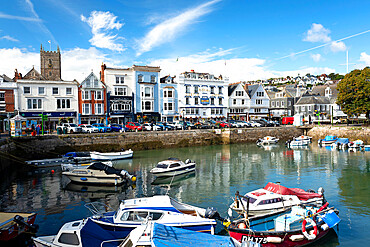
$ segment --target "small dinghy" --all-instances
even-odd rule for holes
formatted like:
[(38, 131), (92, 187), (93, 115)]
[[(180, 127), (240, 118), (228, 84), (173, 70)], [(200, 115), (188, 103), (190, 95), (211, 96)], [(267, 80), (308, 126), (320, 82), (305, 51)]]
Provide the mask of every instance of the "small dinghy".
[(85, 168), (75, 169), (71, 171), (61, 173), (66, 176), (73, 182), (88, 184), (99, 184), (116, 185), (131, 181), (135, 182), (137, 178), (127, 172), (128, 171), (116, 169), (105, 164), (101, 162), (96, 162)]
[(99, 153), (101, 152), (90, 152), (91, 158), (94, 160), (106, 161), (107, 160), (114, 160), (129, 159), (133, 157), (133, 152), (131, 149), (119, 152)]
[(269, 145), (276, 144), (279, 140), (278, 138), (270, 136), (265, 136), (264, 138), (260, 139), (257, 140), (256, 144), (260, 146)]
[(295, 205), (305, 204), (309, 203), (313, 204), (314, 203), (320, 206), (323, 204), (324, 198), (323, 194), (324, 190), (320, 187), (318, 194), (311, 190), (307, 191), (297, 188), (289, 188), (273, 183), (269, 182), (263, 189), (259, 189), (249, 192), (242, 196), (237, 192), (235, 197), (235, 201), (229, 207), (240, 214), (246, 213), (247, 210), (249, 215), (260, 215), (273, 212), (279, 211), (283, 211)]
[(167, 158), (169, 159), (159, 162), (155, 168), (151, 169), (151, 171), (150, 172), (158, 177), (162, 176), (163, 177), (167, 177), (172, 176), (179, 175), (192, 172), (196, 170), (195, 169), (196, 163), (195, 162), (188, 159), (184, 162), (177, 158)]
[(295, 206), (284, 212), (277, 212), (266, 215), (237, 220), (231, 223), (228, 228), (229, 235), (236, 240), (241, 243), (248, 241), (258, 244), (258, 246), (266, 247), (275, 246), (289, 247), (294, 246), (305, 246), (313, 243), (325, 237), (333, 227), (339, 223), (338, 211), (333, 208), (327, 208), (328, 202), (320, 208), (308, 206), (307, 207)]
[(2, 242), (10, 241), (18, 236), (23, 233), (36, 233), (38, 229), (38, 225), (34, 225), (37, 213), (22, 213), (4, 212), (0, 212), (0, 246)]

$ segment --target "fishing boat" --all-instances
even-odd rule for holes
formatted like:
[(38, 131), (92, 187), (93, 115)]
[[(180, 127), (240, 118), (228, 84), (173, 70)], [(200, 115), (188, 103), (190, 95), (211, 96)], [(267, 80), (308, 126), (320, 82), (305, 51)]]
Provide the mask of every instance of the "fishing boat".
[(15, 238), (21, 234), (26, 232), (31, 233), (36, 233), (38, 229), (38, 225), (34, 225), (37, 213), (20, 213), (4, 212), (0, 212), (0, 246), (2, 242), (9, 241)]
[[(67, 163), (62, 163), (61, 166), (62, 171), (72, 171), (76, 169), (81, 169), (86, 168), (96, 162), (92, 162), (84, 163), (78, 162), (65, 162)], [(103, 162), (100, 162), (110, 167), (114, 166), (113, 165), (111, 161), (107, 161)]]
[(329, 146), (333, 143), (335, 143), (338, 139), (338, 137), (337, 136), (333, 136), (329, 135), (327, 136), (323, 139), (318, 140), (318, 141), (319, 146)]
[(286, 142), (287, 147), (299, 147), (308, 146), (310, 142), (306, 140), (302, 140), (292, 139), (294, 140), (290, 140)]
[(101, 161), (106, 160), (116, 160), (125, 159), (129, 159), (133, 157), (133, 152), (131, 149), (119, 152), (99, 153), (101, 152), (90, 152), (92, 160), (99, 160)]
[(278, 138), (270, 136), (266, 136), (263, 138), (261, 138), (257, 140), (256, 144), (260, 146), (266, 145), (270, 145), (275, 144), (280, 140)]
[(87, 184), (97, 184), (116, 185), (131, 181), (134, 182), (136, 181), (136, 177), (128, 173), (127, 171), (113, 168), (101, 162), (96, 162), (85, 168), (75, 169), (71, 171), (66, 171), (61, 174), (66, 176), (73, 182)]
[(133, 230), (119, 246), (120, 247), (137, 247), (141, 246), (164, 247), (172, 247), (195, 246), (202, 246), (214, 247), (224, 246), (235, 247), (239, 247), (242, 245), (239, 242), (228, 236), (214, 235), (192, 231), (161, 224), (157, 223), (148, 222), (148, 224), (143, 225)]
[(303, 135), (293, 138), (294, 140), (301, 141), (305, 141), (310, 143), (311, 141), (312, 143), (312, 137)]
[(195, 170), (196, 163), (195, 162), (188, 159), (184, 162), (177, 158), (167, 158), (169, 159), (159, 162), (155, 168), (151, 169), (151, 171), (150, 172), (158, 177), (160, 176), (165, 177), (178, 175), (188, 173), (196, 171)]
[(68, 152), (62, 157), (67, 158), (75, 160), (91, 160), (91, 157), (90, 152)]
[(214, 230), (217, 223), (214, 218), (218, 218), (219, 214), (208, 211), (205, 209), (179, 202), (172, 198), (166, 195), (156, 195), (158, 196), (130, 199), (122, 201), (118, 209), (114, 211), (103, 213), (95, 209), (99, 207), (92, 203), (86, 205), (94, 215), (90, 219), (101, 227), (110, 232), (117, 238), (125, 238), (131, 231), (149, 220), (170, 226), (178, 227), (194, 231), (203, 232), (214, 234)]
[(228, 227), (229, 235), (241, 243), (248, 241), (256, 243), (260, 246), (264, 247), (279, 246), (285, 247), (298, 246), (303, 246), (314, 243), (326, 236), (333, 227), (339, 223), (338, 211), (333, 208), (327, 208), (328, 202), (320, 208), (316, 207), (309, 207), (295, 206), (284, 212), (276, 212), (266, 215), (237, 220), (231, 223)]
[(234, 202), (229, 207), (240, 214), (246, 213), (249, 215), (260, 215), (277, 211), (282, 211), (295, 205), (306, 204), (313, 204), (322, 205), (324, 201), (324, 192), (323, 188), (319, 188), (318, 194), (311, 190), (307, 191), (297, 188), (288, 188), (283, 186), (279, 184), (269, 182), (264, 188), (255, 190), (247, 193), (243, 196), (239, 195), (237, 191)]
[(364, 142), (363, 141), (358, 139), (359, 140), (352, 141), (354, 142), (350, 142), (348, 145), (348, 148), (352, 148), (359, 149), (363, 147), (364, 146)]
[(331, 146), (332, 147), (335, 149), (343, 149), (341, 150), (348, 148), (348, 144), (350, 143), (348, 138), (338, 138), (336, 142), (332, 143)]

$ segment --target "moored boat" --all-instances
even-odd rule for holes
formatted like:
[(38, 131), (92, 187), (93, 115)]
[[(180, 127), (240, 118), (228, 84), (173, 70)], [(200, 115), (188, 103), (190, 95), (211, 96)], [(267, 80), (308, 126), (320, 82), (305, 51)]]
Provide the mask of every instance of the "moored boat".
[[(71, 171), (77, 169), (81, 169), (86, 168), (93, 164), (94, 162), (83, 163), (77, 162), (65, 162), (67, 163), (62, 163), (61, 166), (62, 171)], [(114, 166), (113, 165), (111, 161), (107, 161), (103, 162), (100, 162), (110, 167)]]
[(90, 152), (91, 158), (94, 160), (101, 160), (99, 161), (108, 160), (116, 160), (125, 159), (129, 159), (133, 157), (133, 152), (130, 148), (129, 150), (127, 150), (119, 152), (111, 152), (107, 153), (95, 152)]
[(339, 223), (338, 211), (333, 208), (324, 209), (328, 205), (326, 204), (320, 208), (316, 207), (309, 207), (295, 206), (284, 212), (277, 212), (262, 216), (258, 216), (246, 219), (241, 219), (233, 222), (229, 225), (228, 229), (230, 236), (241, 243), (245, 241), (255, 242), (261, 246), (265, 247), (280, 246), (284, 247), (299, 246), (304, 246), (315, 242), (326, 236), (333, 227)]
[(326, 138), (318, 140), (318, 144), (321, 146), (327, 146), (331, 145), (331, 144), (336, 142), (338, 139), (338, 137), (337, 136), (333, 136), (330, 135), (326, 136), (324, 137)]
[(131, 181), (135, 182), (137, 178), (130, 174), (126, 171), (122, 169), (123, 170), (116, 169), (105, 164), (101, 162), (96, 162), (85, 168), (75, 169), (71, 171), (67, 171), (62, 173), (64, 175), (68, 177), (72, 182), (88, 184), (99, 184), (116, 185)]
[(259, 189), (249, 192), (242, 196), (237, 192), (236, 194), (235, 201), (229, 207), (234, 210), (240, 214), (245, 213), (249, 215), (260, 215), (277, 211), (283, 211), (295, 205), (306, 204), (313, 204), (322, 205), (324, 201), (324, 195), (323, 197), (324, 190), (320, 187), (317, 194), (311, 190), (307, 191), (297, 188), (288, 188), (281, 185), (269, 182), (263, 189)]
[(126, 237), (131, 231), (149, 220), (153, 222), (159, 223), (171, 226), (178, 227), (194, 231), (203, 232), (214, 234), (214, 229), (217, 223), (216, 220), (210, 218), (206, 218), (206, 215), (209, 215), (205, 209), (179, 202), (172, 198), (166, 195), (131, 199), (122, 201), (118, 209), (115, 211), (104, 213), (94, 211), (96, 207), (92, 205), (90, 210), (96, 214), (90, 219), (106, 230), (109, 231), (118, 238)]
[(276, 144), (279, 140), (278, 138), (271, 136), (265, 136), (264, 138), (260, 139), (257, 140), (256, 144), (259, 145), (267, 145)]
[(364, 142), (363, 141), (358, 139), (359, 140), (356, 140), (352, 142), (351, 141), (348, 145), (349, 148), (354, 148), (359, 149), (363, 147), (364, 146)]
[(343, 149), (341, 150), (348, 148), (348, 144), (350, 143), (348, 138), (338, 138), (335, 142), (331, 144), (331, 148), (332, 147), (336, 149)]
[(36, 233), (38, 229), (38, 225), (34, 225), (37, 213), (22, 213), (4, 212), (0, 212), (0, 246), (2, 241), (9, 241), (15, 238), (21, 234), (26, 232), (31, 233)]
[(155, 168), (151, 169), (151, 171), (150, 172), (158, 177), (163, 176), (161, 177), (165, 177), (179, 175), (187, 173), (194, 172), (195, 170), (196, 163), (195, 162), (188, 159), (184, 162), (177, 158), (167, 158), (169, 159), (159, 162)]

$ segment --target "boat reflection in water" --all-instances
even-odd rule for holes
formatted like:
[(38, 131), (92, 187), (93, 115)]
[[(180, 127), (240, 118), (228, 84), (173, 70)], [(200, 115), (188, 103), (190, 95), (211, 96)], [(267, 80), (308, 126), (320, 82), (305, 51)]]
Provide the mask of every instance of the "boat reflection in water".
[(103, 198), (108, 194), (121, 194), (126, 192), (130, 187), (135, 186), (134, 184), (130, 185), (126, 183), (125, 183), (121, 186), (113, 186), (95, 185), (91, 185), (79, 184), (71, 182), (64, 187), (65, 190), (73, 192), (80, 193), (86, 195), (90, 198)]
[(173, 185), (178, 184), (182, 181), (195, 177), (196, 173), (194, 170), (193, 172), (185, 174), (178, 175), (170, 177), (158, 177), (150, 184), (155, 185)]

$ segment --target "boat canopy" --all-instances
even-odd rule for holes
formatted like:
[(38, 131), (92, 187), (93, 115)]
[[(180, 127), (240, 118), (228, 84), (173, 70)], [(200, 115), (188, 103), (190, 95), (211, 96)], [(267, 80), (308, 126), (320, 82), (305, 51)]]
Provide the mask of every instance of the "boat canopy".
[(349, 139), (347, 138), (337, 138), (339, 139), (335, 142), (338, 144), (348, 144), (349, 143)]
[(325, 136), (324, 140), (327, 141), (335, 140), (338, 138), (335, 136), (327, 135), (329, 136)]
[(100, 170), (105, 171), (106, 174), (114, 174), (119, 175), (121, 174), (121, 170), (116, 169), (101, 162), (94, 162), (87, 168), (89, 169), (96, 170)]
[(304, 191), (303, 189), (297, 188), (289, 188), (273, 183), (269, 182), (265, 187), (264, 189), (268, 191), (283, 195), (293, 195), (297, 196), (300, 200), (306, 201), (306, 200), (318, 197), (321, 197), (321, 195), (317, 193), (313, 193)]
[[(122, 240), (119, 241), (111, 232), (106, 230), (97, 224), (92, 221), (91, 219), (87, 219), (87, 221), (80, 231), (80, 233), (82, 241), (82, 246), (100, 246), (104, 240), (109, 242), (105, 243), (104, 242), (104, 246), (117, 246)], [(118, 240), (110, 242), (107, 240)]]
[(152, 241), (155, 247), (171, 247), (194, 246), (235, 246), (229, 236), (211, 235), (212, 234), (203, 233), (169, 226), (156, 223), (154, 223), (152, 237)]

